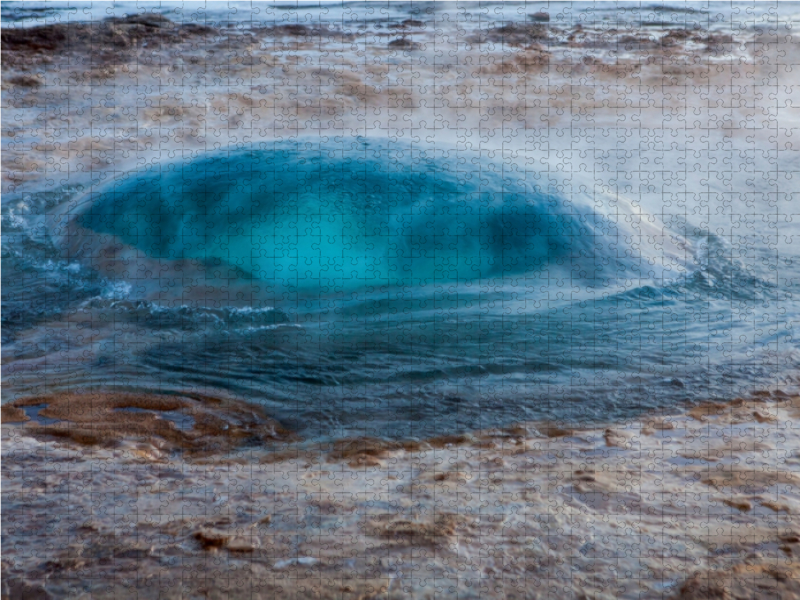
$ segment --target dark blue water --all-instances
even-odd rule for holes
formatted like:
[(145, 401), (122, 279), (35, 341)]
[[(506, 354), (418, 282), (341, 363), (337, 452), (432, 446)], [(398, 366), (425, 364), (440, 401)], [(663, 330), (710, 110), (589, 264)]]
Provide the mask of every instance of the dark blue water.
[(625, 243), (613, 218), (577, 205), (559, 193), (538, 173), (528, 172), (514, 163), (493, 162), (371, 143), (344, 150), (332, 147), (312, 151), (282, 146), (220, 154), (188, 162), (165, 162), (121, 178), (97, 196), (78, 218), (79, 225), (97, 233), (112, 234), (151, 257), (164, 260), (192, 259), (206, 262), (223, 261), (278, 293), (295, 293), (316, 298), (342, 292), (364, 294), (443, 290), (479, 280), (520, 286), (552, 275), (589, 285), (615, 280), (619, 274), (641, 276), (640, 269), (649, 267)]
[(61, 389), (197, 390), (206, 394), (231, 394), (263, 404), (276, 418), (310, 436), (370, 435), (421, 436), (544, 418), (580, 422), (626, 418), (648, 409), (713, 398), (730, 399), (759, 387), (786, 383), (798, 363), (790, 327), (797, 316), (789, 279), (774, 279), (737, 261), (729, 243), (684, 219), (654, 224), (621, 198), (532, 168), (515, 157), (406, 146), (386, 141), (354, 140), (330, 145), (268, 144), (148, 165), (84, 193), (36, 194), (28, 201), (58, 218), (22, 217), (5, 206), (3, 305), (7, 389), (18, 395)]

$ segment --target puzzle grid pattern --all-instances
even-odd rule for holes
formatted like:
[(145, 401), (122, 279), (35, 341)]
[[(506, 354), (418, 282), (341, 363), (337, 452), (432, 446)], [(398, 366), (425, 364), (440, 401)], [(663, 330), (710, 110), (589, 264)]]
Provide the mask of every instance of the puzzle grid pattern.
[(3, 597), (602, 598), (800, 597), (795, 555), (799, 550), (797, 345), (794, 336), (800, 212), (796, 192), (793, 7), (770, 3), (384, 3), (343, 4), (191, 3), (94, 4), (3, 6)]

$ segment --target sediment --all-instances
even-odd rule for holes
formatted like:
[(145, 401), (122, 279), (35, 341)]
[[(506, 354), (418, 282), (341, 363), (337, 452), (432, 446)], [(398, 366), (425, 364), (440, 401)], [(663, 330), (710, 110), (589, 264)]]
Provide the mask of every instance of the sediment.
[[(363, 438), (321, 443), (280, 436), (270, 448), (235, 436), (237, 443), (226, 443), (213, 453), (196, 451), (197, 439), (176, 442), (171, 426), (155, 426), (147, 437), (138, 426), (114, 428), (108, 414), (131, 406), (145, 411), (136, 423), (154, 423), (161, 411), (205, 411), (235, 423), (249, 410), (241, 402), (203, 404), (201, 399), (129, 394), (96, 396), (92, 411), (76, 408), (83, 400), (75, 395), (19, 401), (4, 409), (4, 417), (33, 406), (40, 412), (28, 422), (3, 424), (4, 593), (12, 598), (23, 592), (44, 597), (110, 597), (347, 598), (492, 597), (515, 598), (705, 598), (800, 597), (798, 562), (800, 547), (800, 436), (795, 424), (800, 412), (800, 397), (777, 394), (694, 406), (677, 415), (654, 415), (611, 427), (567, 429), (546, 423), (526, 423), (511, 427), (422, 440), (397, 441)], [(34, 418), (69, 419), (83, 428), (89, 413), (99, 414), (100, 439), (57, 435)]]
[[(134, 156), (142, 165), (166, 152), (195, 152), (261, 139), (331, 135), (423, 135), (434, 126), (436, 140), (455, 142), (472, 133), (471, 123), (481, 123), (483, 146), (496, 141), (513, 148), (520, 132), (544, 132), (557, 128), (617, 127), (620, 106), (635, 111), (637, 128), (660, 124), (692, 106), (707, 106), (710, 90), (774, 75), (773, 58), (794, 51), (794, 39), (759, 27), (734, 31), (694, 24), (630, 24), (625, 28), (606, 23), (567, 25), (542, 12), (529, 15), (529, 21), (503, 24), (414, 18), (396, 22), (339, 25), (278, 22), (270, 26), (175, 23), (161, 15), (147, 13), (89, 23), (58, 23), (25, 29), (2, 29), (3, 106), (19, 116), (4, 122), (4, 191), (20, 191), (52, 180), (71, 185), (115, 171)], [(692, 122), (698, 127), (718, 129), (752, 121), (744, 106), (718, 113), (712, 104)], [(661, 90), (658, 107), (648, 102), (651, 89)], [(69, 118), (70, 130), (38, 125), (59, 123)], [(88, 134), (101, 125), (114, 136)], [(137, 102), (135, 114), (125, 105)]]
[(226, 451), (245, 443), (264, 445), (274, 441), (290, 439), (290, 434), (279, 423), (265, 415), (259, 407), (234, 400), (198, 395), (168, 395), (102, 392), (57, 394), (24, 398), (3, 405), (2, 423), (23, 422), (26, 434), (41, 440), (64, 439), (90, 446), (105, 446), (117, 444), (123, 440), (139, 440), (166, 452), (177, 450), (196, 453), (213, 453)]
[(218, 34), (217, 28), (192, 23), (178, 24), (159, 14), (143, 13), (120, 18), (110, 18), (99, 22), (89, 23), (79, 22), (57, 23), (27, 28), (4, 28), (0, 34), (2, 46), (4, 67), (26, 69), (39, 64), (52, 64), (67, 60), (71, 62), (78, 60), (90, 66), (96, 66), (102, 63), (111, 64), (134, 58), (130, 52), (149, 43), (177, 44), (192, 38)]

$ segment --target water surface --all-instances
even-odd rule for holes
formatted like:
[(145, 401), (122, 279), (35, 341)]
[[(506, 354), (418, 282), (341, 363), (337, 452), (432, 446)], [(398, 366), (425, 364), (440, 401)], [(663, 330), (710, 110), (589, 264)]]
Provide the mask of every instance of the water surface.
[[(4, 333), (15, 357), (28, 367), (11, 369), (15, 391), (70, 389), (81, 386), (198, 391), (241, 396), (266, 405), (272, 415), (312, 436), (370, 433), (391, 436), (420, 436), (549, 417), (578, 422), (629, 417), (642, 410), (715, 395), (734, 397), (739, 389), (776, 378), (770, 364), (746, 360), (747, 349), (736, 341), (747, 335), (764, 346), (788, 333), (780, 320), (753, 336), (753, 322), (773, 318), (771, 306), (786, 292), (734, 261), (724, 240), (682, 221), (659, 222), (622, 197), (537, 170), (510, 156), (415, 146), (382, 140), (353, 139), (343, 143), (267, 143), (151, 164), (66, 200), (35, 228), (23, 222), (4, 239)], [(7, 277), (10, 267), (25, 277)]]

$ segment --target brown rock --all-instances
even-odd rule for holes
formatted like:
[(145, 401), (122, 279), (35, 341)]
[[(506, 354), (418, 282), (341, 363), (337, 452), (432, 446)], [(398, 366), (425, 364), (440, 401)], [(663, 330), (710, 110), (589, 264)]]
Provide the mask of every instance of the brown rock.
[(526, 46), (536, 42), (545, 43), (551, 39), (547, 26), (540, 23), (508, 23), (510, 24), (490, 29), (484, 33), (479, 33), (467, 38), (467, 41), (480, 44), (488, 42), (498, 43), (513, 46)]
[(707, 570), (695, 574), (684, 582), (675, 598), (679, 600), (707, 600), (711, 599), (732, 600), (763, 598), (777, 598), (787, 600), (800, 598), (800, 584), (796, 567), (779, 567), (767, 564), (739, 564), (729, 569)]
[(200, 396), (97, 392), (56, 394), (17, 400), (3, 407), (3, 416), (9, 413), (18, 417), (23, 406), (46, 405), (39, 412), (40, 416), (57, 422), (46, 424), (29, 424), (25, 426), (25, 432), (40, 438), (59, 438), (86, 445), (113, 444), (125, 440), (139, 440), (147, 442), (161, 450), (181, 449), (194, 452), (224, 451), (247, 441), (266, 442), (293, 438), (288, 431), (264, 413), (261, 408), (241, 401)]
[(403, 37), (391, 41), (387, 46), (391, 49), (416, 50), (422, 49), (422, 45), (407, 38)]
[(215, 28), (194, 24), (177, 24), (158, 14), (143, 13), (119, 18), (110, 18), (100, 22), (86, 23), (76, 22), (58, 23), (26, 28), (4, 28), (0, 34), (0, 41), (2, 45), (4, 67), (8, 65), (29, 65), (33, 57), (37, 55), (41, 59), (55, 55), (81, 54), (86, 56), (90, 67), (98, 63), (106, 64), (118, 60), (121, 54), (136, 48), (143, 42), (152, 40), (167, 43), (177, 43), (193, 37), (218, 33)]
[(444, 448), (450, 446), (457, 446), (474, 443), (476, 441), (475, 437), (470, 434), (454, 434), (452, 435), (445, 435), (433, 437), (427, 440), (431, 447), (436, 448)]
[(25, 413), (23, 409), (9, 404), (5, 404), (0, 409), (0, 416), (2, 423), (23, 422), (31, 420)]
[(574, 430), (553, 425), (550, 426), (547, 426), (541, 429), (541, 432), (546, 436), (550, 438), (570, 437), (575, 434)]
[[(392, 545), (403, 546), (435, 546), (448, 544), (455, 533), (458, 526), (463, 523), (463, 518), (451, 513), (438, 513), (432, 521), (427, 522), (414, 520), (394, 519), (389, 515), (374, 520), (367, 527), (367, 534), (389, 540)], [(381, 522), (389, 519), (388, 523)]]
[(375, 459), (387, 456), (390, 452), (402, 450), (412, 451), (418, 448), (418, 444), (412, 441), (402, 442), (365, 437), (365, 438), (346, 439), (337, 441), (333, 444), (328, 454), (330, 460), (348, 460), (351, 466), (376, 466), (382, 464)]
[(38, 87), (42, 85), (42, 81), (37, 77), (25, 74), (27, 75), (21, 75), (9, 78), (6, 83), (17, 87), (32, 88)]
[(778, 484), (800, 485), (800, 478), (788, 471), (752, 469), (748, 470), (733, 466), (723, 469), (712, 469), (708, 475), (702, 479), (703, 483), (718, 489), (731, 488), (743, 493), (757, 493), (765, 489)]
[(749, 512), (752, 508), (752, 504), (748, 500), (744, 499), (723, 499), (722, 502), (726, 505), (741, 511), (742, 512)]
[(202, 546), (205, 550), (224, 548), (232, 536), (222, 531), (214, 529), (201, 529), (193, 534), (193, 536)]
[(762, 501), (761, 505), (774, 511), (775, 512), (782, 512), (789, 513), (791, 512), (790, 508), (787, 504), (770, 501)]

